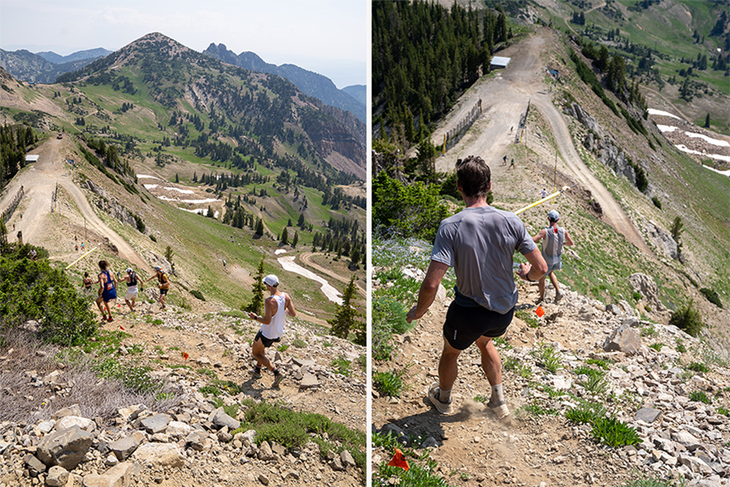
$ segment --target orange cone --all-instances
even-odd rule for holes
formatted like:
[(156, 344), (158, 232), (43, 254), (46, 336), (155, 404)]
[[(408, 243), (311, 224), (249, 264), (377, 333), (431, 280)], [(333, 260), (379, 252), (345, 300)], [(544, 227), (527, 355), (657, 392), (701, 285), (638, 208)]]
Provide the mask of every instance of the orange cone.
[(539, 305), (535, 311), (538, 316), (539, 317), (540, 317), (544, 316), (545, 312), (540, 305)]
[(407, 471), (409, 467), (408, 463), (402, 451), (395, 447), (395, 452), (391, 460), (388, 464), (388, 466), (394, 466), (402, 468)]

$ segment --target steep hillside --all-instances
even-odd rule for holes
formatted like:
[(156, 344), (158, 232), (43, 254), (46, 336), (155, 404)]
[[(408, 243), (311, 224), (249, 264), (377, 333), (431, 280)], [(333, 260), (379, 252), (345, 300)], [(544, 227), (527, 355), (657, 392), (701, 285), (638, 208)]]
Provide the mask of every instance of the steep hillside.
[[(387, 174), (402, 193), (401, 214), (408, 215), (406, 225), (377, 227), (389, 221), (373, 221), (380, 236), (373, 249), (373, 351), (376, 391), (373, 408), (376, 449), (373, 458), (378, 482), (401, 476), (404, 482), (436, 477), (432, 485), (629, 485), (641, 475), (659, 481), (681, 474), (694, 485), (718, 481), (724, 470), (727, 399), (723, 391), (727, 375), (730, 323), (726, 310), (709, 301), (706, 291), (715, 291), (726, 308), (730, 294), (730, 178), (702, 166), (675, 148), (651, 120), (634, 88), (609, 92), (605, 78), (582, 53), (576, 38), (545, 27), (511, 25), (516, 34), (498, 54), (512, 59), (508, 67), (481, 77), (455, 103), (447, 115), (433, 124), (432, 135), (405, 157), (397, 153), (398, 136), (379, 141), (373, 167)], [(427, 403), (425, 390), (437, 380), (444, 317), (453, 292), (454, 276), (448, 272), (437, 299), (426, 316), (410, 330), (404, 316), (413, 305), (430, 256), (430, 244), (410, 239), (392, 239), (392, 235), (411, 236), (425, 219), (435, 225), (439, 204), (448, 215), (462, 208), (444, 175), (453, 171), (456, 161), (469, 155), (481, 155), (491, 167), (493, 206), (511, 211), (522, 210), (546, 193), (566, 189), (561, 195), (519, 214), (532, 236), (547, 225), (547, 211), (557, 209), (576, 246), (564, 249), (558, 280), (571, 291), (559, 301), (549, 283), (543, 319), (536, 316), (537, 289), (520, 282), (516, 317), (499, 346), (513, 420), (500, 423), (482, 403), (489, 399), (489, 388), (474, 346), (460, 357), (455, 415), (441, 416)], [(668, 325), (672, 312), (693, 308), (706, 326), (697, 341)], [(608, 339), (621, 325), (630, 330), (635, 350), (613, 348)], [(406, 452), (411, 472), (385, 466), (397, 445)], [(387, 209), (398, 204), (375, 188), (373, 216), (387, 215)], [(614, 439), (636, 434), (635, 441), (609, 443), (597, 417), (610, 418)], [(678, 216), (681, 224), (678, 235), (671, 236)], [(647, 408), (661, 419), (643, 417)], [(724, 137), (710, 132), (703, 135), (719, 140)], [(444, 181), (425, 190), (431, 180)], [(717, 452), (706, 459), (701, 452)]]
[(570, 2), (562, 0), (556, 2), (539, 0), (540, 9), (538, 14), (546, 20), (550, 19), (555, 27), (574, 33), (582, 38), (584, 43), (592, 42), (597, 47), (606, 46), (610, 55), (620, 54), (626, 62), (629, 74), (638, 78), (647, 91), (665, 104), (674, 106), (686, 120), (701, 126), (709, 113), (713, 130), (730, 136), (730, 84), (727, 79), (730, 74), (730, 21), (730, 2), (722, 1), (703, 2), (680, 0), (645, 1), (627, 0), (603, 2), (595, 1)]
[(304, 93), (319, 99), (328, 105), (353, 113), (364, 124), (366, 120), (365, 114), (366, 104), (364, 100), (350, 95), (346, 89), (339, 90), (330, 79), (324, 76), (290, 64), (284, 64), (277, 66), (266, 62), (253, 52), (243, 52), (238, 55), (227, 49), (224, 44), (212, 44), (202, 53), (229, 63), (253, 71), (274, 74), (289, 80)]

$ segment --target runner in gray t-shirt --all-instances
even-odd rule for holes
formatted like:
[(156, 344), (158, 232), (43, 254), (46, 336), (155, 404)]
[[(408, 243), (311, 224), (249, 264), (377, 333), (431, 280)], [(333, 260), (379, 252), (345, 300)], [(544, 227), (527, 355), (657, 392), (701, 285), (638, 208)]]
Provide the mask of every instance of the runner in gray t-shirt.
[(523, 279), (535, 281), (547, 272), (547, 266), (539, 250), (516, 215), (489, 207), (485, 199), (491, 187), (490, 167), (480, 158), (471, 156), (457, 162), (457, 186), (466, 204), (466, 209), (455, 215), (442, 221), (435, 242), (430, 265), (419, 292), (418, 302), (407, 314), (407, 322), (421, 318), (432, 304), (441, 281), (448, 268), (454, 266), (457, 278), (456, 297), (449, 307), (444, 325), (444, 346), (439, 365), (439, 383), (432, 385), (428, 392), (430, 401), (442, 414), (452, 413), (451, 390), (457, 376), (457, 365), (459, 354), (475, 341), (482, 355), (482, 367), (493, 390), (488, 405), (501, 419), (509, 415), (502, 387), (501, 360), (492, 340), (505, 332), (511, 321), (518, 296), (513, 276), (513, 253), (519, 250), (531, 264), (521, 264), (518, 274)]

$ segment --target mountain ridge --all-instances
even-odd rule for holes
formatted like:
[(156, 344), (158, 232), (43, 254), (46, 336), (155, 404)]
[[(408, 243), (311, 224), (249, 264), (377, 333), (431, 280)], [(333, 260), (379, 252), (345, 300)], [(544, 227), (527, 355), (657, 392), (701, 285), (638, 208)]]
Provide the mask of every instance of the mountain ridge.
[(289, 80), (305, 93), (321, 100), (326, 104), (351, 112), (362, 122), (366, 121), (365, 112), (365, 105), (343, 90), (338, 89), (332, 81), (325, 76), (302, 68), (292, 64), (283, 64), (279, 66), (267, 63), (254, 52), (245, 51), (237, 55), (222, 44), (211, 43), (203, 53), (229, 63), (249, 70), (279, 75)]

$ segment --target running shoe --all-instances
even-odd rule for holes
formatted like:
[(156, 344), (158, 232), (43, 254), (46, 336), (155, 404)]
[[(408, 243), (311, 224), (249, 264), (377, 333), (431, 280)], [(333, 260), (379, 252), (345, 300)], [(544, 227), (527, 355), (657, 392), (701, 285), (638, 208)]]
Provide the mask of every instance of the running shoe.
[(453, 411), (452, 405), (453, 399), (447, 402), (443, 402), (439, 400), (440, 389), (438, 383), (434, 383), (429, 389), (428, 393), (428, 397), (430, 401), (436, 408), (441, 414), (451, 414)]
[(503, 419), (510, 415), (510, 413), (505, 402), (498, 403), (494, 402), (490, 399), (491, 400), (487, 403), (487, 407), (491, 410), (497, 415), (499, 419)]

